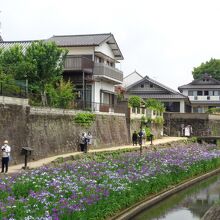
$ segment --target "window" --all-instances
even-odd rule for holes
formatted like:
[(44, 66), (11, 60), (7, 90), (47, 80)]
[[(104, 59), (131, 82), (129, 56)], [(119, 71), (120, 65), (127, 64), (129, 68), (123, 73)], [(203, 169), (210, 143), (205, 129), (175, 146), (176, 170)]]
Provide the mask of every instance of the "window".
[(214, 91), (209, 91), (209, 96), (213, 96), (214, 95)]
[(203, 94), (203, 92), (201, 91), (197, 91), (197, 96), (202, 96)]
[(218, 96), (219, 95), (219, 91), (214, 91), (214, 96)]
[(193, 113), (203, 113), (204, 111), (202, 107), (193, 107)]
[(153, 88), (153, 84), (150, 83), (150, 88)]
[(209, 91), (204, 91), (204, 95), (207, 96), (209, 95)]
[(100, 57), (98, 57), (98, 63), (102, 63), (102, 58)]
[(144, 84), (141, 84), (140, 87), (143, 88), (144, 88)]
[(188, 91), (188, 96), (193, 96), (193, 91)]

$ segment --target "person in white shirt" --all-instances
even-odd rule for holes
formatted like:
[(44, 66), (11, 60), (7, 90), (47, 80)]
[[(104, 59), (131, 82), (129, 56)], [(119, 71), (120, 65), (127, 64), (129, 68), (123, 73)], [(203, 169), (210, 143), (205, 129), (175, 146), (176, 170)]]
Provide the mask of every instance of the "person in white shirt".
[(86, 153), (88, 151), (88, 147), (91, 147), (92, 143), (92, 137), (93, 139), (91, 132), (88, 132), (86, 139), (87, 137), (87, 146)]
[(1, 173), (4, 173), (4, 169), (6, 174), (8, 171), (8, 166), (9, 160), (11, 149), (12, 148), (8, 145), (8, 141), (6, 140), (5, 139), (4, 144), (1, 148), (2, 152), (2, 169)]

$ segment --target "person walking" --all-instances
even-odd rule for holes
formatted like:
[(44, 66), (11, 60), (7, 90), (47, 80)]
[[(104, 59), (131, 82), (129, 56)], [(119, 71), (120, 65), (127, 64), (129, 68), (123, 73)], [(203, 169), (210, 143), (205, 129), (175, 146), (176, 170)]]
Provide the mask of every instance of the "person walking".
[(138, 135), (136, 131), (134, 131), (134, 133), (132, 135), (132, 140), (133, 146), (136, 145), (137, 146)]
[(12, 148), (8, 145), (8, 141), (6, 140), (5, 139), (4, 144), (1, 148), (2, 152), (2, 169), (1, 173), (4, 173), (4, 170), (6, 174), (8, 171), (8, 166), (9, 160), (11, 149)]

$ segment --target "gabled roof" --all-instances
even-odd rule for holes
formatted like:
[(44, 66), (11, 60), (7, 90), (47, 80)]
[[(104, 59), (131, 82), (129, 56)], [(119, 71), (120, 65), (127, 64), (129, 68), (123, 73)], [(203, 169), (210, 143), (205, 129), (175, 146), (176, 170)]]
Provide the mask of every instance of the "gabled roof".
[[(151, 97), (160, 98), (166, 98), (164, 97), (171, 98), (187, 98), (187, 96), (185, 96), (178, 92), (160, 83), (155, 80), (154, 80), (147, 76), (144, 77), (144, 78), (134, 83), (126, 88), (127, 91), (131, 90), (131, 89), (137, 85), (138, 85), (146, 81), (147, 81), (155, 85), (156, 85), (161, 88), (168, 92), (170, 94), (169, 96), (164, 94), (156, 94), (158, 93), (153, 94), (153, 90), (150, 95), (147, 91), (139, 91), (141, 94), (142, 92), (141, 96), (145, 96), (145, 98), (153, 98)], [(131, 92), (134, 93), (136, 92)]]
[(99, 46), (102, 42), (106, 41), (110, 36), (111, 38), (111, 33), (108, 33), (104, 34), (96, 34), (78, 35), (55, 35), (47, 40), (50, 41), (54, 41), (57, 45), (62, 46)]
[(121, 60), (123, 59), (123, 56), (121, 52), (113, 35), (114, 34), (109, 33), (106, 33), (102, 34), (96, 34), (76, 35), (56, 35), (48, 39), (48, 41), (54, 41), (58, 46), (67, 47), (86, 46), (99, 46), (103, 43), (108, 43), (111, 48), (116, 59)]
[[(107, 43), (112, 50), (113, 53), (115, 57), (115, 59), (119, 60), (123, 60), (124, 59), (122, 54), (114, 37), (112, 33), (107, 33), (105, 34), (97, 34), (77, 35), (66, 35), (54, 36), (48, 39), (43, 40), (46, 41), (51, 41), (55, 42), (58, 46), (63, 47), (70, 47), (89, 46), (99, 46), (103, 43)], [(31, 43), (37, 41), (35, 40), (31, 41), (0, 41), (0, 47), (6, 49), (10, 47), (15, 44), (21, 45), (25, 48), (31, 44)]]
[(128, 87), (135, 82), (140, 81), (138, 80), (143, 79), (143, 76), (141, 75), (135, 70), (135, 71), (131, 73), (125, 77), (123, 79), (123, 85), (125, 88)]
[(131, 75), (135, 75), (133, 74), (140, 76), (138, 77), (143, 78), (142, 74), (141, 76), (135, 69), (135, 71), (131, 73), (124, 77), (124, 79), (125, 79), (131, 76)]
[(194, 89), (205, 88), (203, 89), (210, 88), (220, 88), (220, 81), (213, 78), (208, 74), (206, 73), (204, 74), (198, 79), (193, 80), (191, 83), (184, 85), (178, 87), (178, 90), (187, 89)]

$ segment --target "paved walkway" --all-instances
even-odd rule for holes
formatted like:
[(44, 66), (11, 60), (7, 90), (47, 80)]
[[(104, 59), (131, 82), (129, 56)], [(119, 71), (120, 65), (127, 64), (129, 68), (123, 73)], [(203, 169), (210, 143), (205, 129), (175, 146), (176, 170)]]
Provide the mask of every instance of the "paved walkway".
[[(63, 154), (46, 158), (42, 159), (36, 161), (28, 162), (28, 167), (31, 168), (37, 168), (50, 163), (58, 158), (62, 157), (64, 158), (69, 157), (73, 155), (79, 155), (84, 153), (82, 152), (75, 152), (71, 153)], [(89, 150), (88, 152), (97, 152), (112, 151), (122, 149), (141, 148), (138, 146), (127, 145), (125, 146), (119, 146), (106, 148)], [(162, 139), (158, 139), (153, 141), (153, 145), (165, 144), (166, 143), (183, 140), (184, 140), (188, 139), (184, 137), (163, 137)], [(17, 173), (25, 170), (22, 170), (22, 166), (24, 166), (25, 165), (23, 164), (21, 164), (17, 165), (9, 166), (9, 170), (8, 173)], [(145, 145), (143, 146), (150, 146), (150, 142), (147, 141)]]

